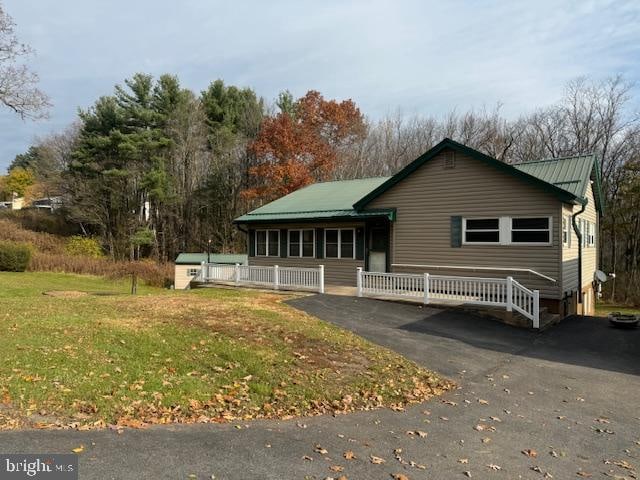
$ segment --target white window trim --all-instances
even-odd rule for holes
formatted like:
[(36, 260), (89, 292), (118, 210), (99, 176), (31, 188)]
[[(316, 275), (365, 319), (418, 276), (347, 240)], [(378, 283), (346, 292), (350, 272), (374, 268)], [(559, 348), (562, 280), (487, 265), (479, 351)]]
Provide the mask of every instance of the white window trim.
[[(287, 257), (292, 258), (316, 258), (316, 233), (315, 228), (307, 228), (305, 229), (289, 229), (287, 233)], [(313, 231), (313, 252), (312, 256), (303, 256), (303, 231)], [(299, 255), (290, 255), (291, 235), (291, 231), (299, 232)]]
[[(256, 229), (254, 235), (254, 253), (256, 257), (280, 257), (280, 244), (281, 240), (280, 235), (280, 230), (276, 229)], [(275, 255), (269, 255), (269, 232), (274, 232), (274, 231), (278, 233), (278, 253)], [(265, 255), (258, 255), (258, 243), (257, 236), (258, 232), (266, 232), (266, 244)]]
[[(551, 246), (553, 243), (553, 217), (545, 215), (522, 215), (518, 216), (510, 217), (509, 230), (508, 244), (518, 246)], [(511, 234), (513, 231), (513, 220), (521, 218), (547, 218), (548, 220), (549, 242), (511, 242)], [(518, 229), (515, 231), (546, 231), (546, 229)]]
[(590, 247), (595, 247), (596, 226), (596, 222), (588, 222), (587, 235), (587, 246)]
[[(462, 245), (495, 246), (530, 246), (545, 247), (553, 245), (553, 217), (546, 215), (529, 215), (505, 216), (499, 217), (486, 215), (482, 216), (463, 217), (462, 228)], [(549, 222), (549, 242), (511, 242), (512, 224), (512, 220), (520, 218), (548, 218)], [(492, 219), (499, 219), (499, 242), (472, 242), (466, 241), (466, 226), (467, 220), (489, 220)], [(495, 229), (486, 229), (482, 230), (472, 230), (475, 231), (486, 231), (495, 232)], [(540, 231), (543, 229), (530, 229), (529, 231)], [(528, 231), (524, 229), (518, 229), (518, 231)]]
[[(485, 216), (481, 217), (463, 217), (462, 240), (463, 245), (500, 245), (503, 237), (502, 232), (502, 218), (498, 217)], [(467, 224), (467, 220), (495, 220), (496, 218), (498, 221), (498, 229), (483, 229), (471, 230), (474, 232), (493, 232), (498, 231), (499, 238), (497, 242), (475, 242), (466, 240)]]
[[(357, 246), (356, 241), (356, 233), (355, 228), (328, 228), (324, 230), (323, 255), (324, 259), (355, 259)], [(344, 257), (341, 255), (342, 251), (341, 245), (342, 243), (341, 239), (342, 235), (342, 231), (353, 231), (353, 256), (349, 257)], [(327, 231), (338, 231), (337, 247), (338, 246), (337, 257), (327, 257), (326, 252), (327, 240), (326, 242)]]
[(200, 269), (195, 267), (190, 267), (186, 269), (186, 275), (189, 276), (196, 276), (198, 273)]
[[(562, 233), (561, 231), (562, 245), (565, 247), (570, 247), (571, 239), (571, 219), (570, 215), (564, 215), (563, 213), (562, 218), (563, 223), (562, 226)], [(566, 234), (566, 241), (565, 238), (565, 232)]]

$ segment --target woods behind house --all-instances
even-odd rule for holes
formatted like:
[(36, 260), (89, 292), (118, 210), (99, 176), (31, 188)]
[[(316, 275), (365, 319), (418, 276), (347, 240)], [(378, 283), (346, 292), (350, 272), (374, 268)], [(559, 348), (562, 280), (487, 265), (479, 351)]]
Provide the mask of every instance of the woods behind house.
[(600, 156), (607, 211), (601, 223), (601, 267), (618, 274), (618, 281), (610, 284), (608, 294), (624, 302), (640, 302), (640, 118), (631, 85), (619, 76), (599, 82), (584, 78), (570, 82), (558, 102), (516, 119), (506, 119), (499, 107), (452, 113), (442, 116), (407, 116), (401, 112), (374, 120), (367, 118), (352, 100), (330, 100), (313, 90), (298, 98), (284, 90), (271, 105), (250, 88), (227, 85), (217, 79), (199, 94), (183, 87), (176, 76), (136, 74), (88, 109), (80, 111), (76, 122), (64, 131), (38, 140), (23, 154), (16, 156), (0, 186), (7, 196), (12, 192), (29, 196), (63, 196), (62, 215), (85, 235), (97, 236), (109, 256), (115, 260), (146, 258), (171, 261), (179, 251), (204, 251), (210, 238), (212, 250), (223, 252), (244, 251), (244, 237), (232, 224), (232, 219), (254, 207), (314, 182), (393, 174), (446, 136), (507, 163), (593, 152)]

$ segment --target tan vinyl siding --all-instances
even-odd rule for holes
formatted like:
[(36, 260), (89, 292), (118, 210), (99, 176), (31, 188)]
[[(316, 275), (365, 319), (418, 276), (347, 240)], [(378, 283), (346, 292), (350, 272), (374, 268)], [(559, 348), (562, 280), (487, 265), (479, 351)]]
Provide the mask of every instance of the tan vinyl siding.
[[(325, 285), (339, 285), (356, 286), (356, 271), (357, 267), (364, 267), (364, 260), (348, 259), (323, 258), (277, 257), (263, 257), (249, 256), (249, 265), (268, 266), (276, 265), (283, 266), (316, 267), (321, 264), (325, 266)], [(254, 229), (305, 229), (328, 228), (364, 228), (364, 223), (297, 223), (295, 224), (274, 224), (255, 226), (250, 227)]]
[[(524, 268), (534, 270), (557, 280), (556, 284), (536, 276), (514, 272), (510, 274), (528, 288), (539, 289), (543, 297), (560, 299), (560, 213), (559, 202), (554, 196), (535, 186), (465, 155), (456, 152), (455, 169), (445, 168), (442, 154), (431, 160), (369, 204), (367, 208), (397, 207), (397, 219), (393, 225), (391, 259), (392, 264), (449, 265), (500, 268)], [(483, 245), (463, 245), (459, 248), (451, 248), (451, 216), (473, 217), (528, 216), (547, 216), (552, 218), (552, 246)], [(392, 267), (393, 271), (427, 271), (433, 274), (447, 274), (495, 277), (507, 277), (510, 272), (499, 272), (427, 269), (423, 268), (413, 269)]]
[[(587, 190), (586, 196), (588, 201), (585, 211), (576, 217), (576, 221), (581, 218), (595, 224), (595, 245), (592, 247), (588, 246), (583, 247), (582, 278), (582, 287), (588, 286), (594, 279), (594, 273), (598, 267), (599, 224), (598, 223), (598, 216), (594, 201), (593, 188), (590, 186)], [(564, 246), (562, 250), (562, 286), (563, 292), (571, 292), (577, 290), (578, 282), (578, 238), (571, 226), (571, 239), (570, 246)], [(564, 215), (571, 215), (580, 211), (581, 206), (564, 205), (562, 210)]]
[(174, 288), (178, 290), (186, 289), (194, 278), (194, 276), (186, 274), (189, 269), (195, 269), (200, 270), (202, 266), (198, 265), (175, 265), (174, 278)]

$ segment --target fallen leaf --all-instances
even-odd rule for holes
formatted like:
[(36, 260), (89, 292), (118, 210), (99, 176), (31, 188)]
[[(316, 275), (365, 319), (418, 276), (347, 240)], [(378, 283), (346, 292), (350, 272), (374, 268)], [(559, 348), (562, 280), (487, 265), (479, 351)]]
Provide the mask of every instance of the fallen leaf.
[(462, 458), (458, 460), (458, 463), (464, 464), (468, 464), (468, 459), (466, 458)]
[(576, 472), (576, 473), (578, 476), (587, 478), (592, 477), (592, 474), (587, 472), (581, 471)]
[(73, 452), (77, 454), (82, 453), (84, 450), (84, 445), (79, 445), (81, 446), (72, 449), (72, 453)]
[(468, 477), (471, 478), (472, 476), (470, 471), (464, 471), (463, 474)]
[(534, 450), (530, 449), (526, 449), (521, 452), (521, 453), (529, 457), (530, 457), (534, 458), (538, 456), (537, 452)]
[(319, 445), (315, 445), (315, 446), (314, 450), (318, 453), (322, 454), (323, 455), (327, 454), (328, 452), (327, 450), (323, 448)]
[(492, 470), (497, 471), (501, 470), (501, 467), (499, 465), (493, 464), (488, 464), (487, 467)]
[(373, 455), (370, 455), (370, 457), (371, 463), (376, 464), (382, 464), (386, 462), (384, 459)]
[(621, 468), (632, 470), (635, 468), (625, 460), (619, 460), (617, 461), (613, 461), (613, 464)]
[(357, 458), (356, 457), (353, 451), (349, 450), (343, 453), (343, 457), (348, 460), (352, 460)]
[(409, 480), (409, 477), (401, 473), (396, 473), (391, 475), (394, 480)]
[(330, 470), (334, 472), (342, 472), (344, 469), (344, 467), (337, 465), (332, 465), (334, 466), (330, 466), (329, 469)]

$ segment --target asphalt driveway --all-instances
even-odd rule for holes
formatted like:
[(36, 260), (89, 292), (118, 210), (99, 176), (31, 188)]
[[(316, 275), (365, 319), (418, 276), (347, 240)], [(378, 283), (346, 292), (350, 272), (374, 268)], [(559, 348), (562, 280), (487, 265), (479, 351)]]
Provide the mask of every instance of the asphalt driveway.
[[(640, 463), (640, 330), (626, 332), (610, 329), (603, 319), (572, 319), (541, 333), (521, 330), (455, 311), (349, 297), (318, 295), (291, 300), (291, 305), (349, 329), (373, 341), (386, 346), (456, 381), (460, 388), (439, 399), (398, 412), (383, 410), (330, 417), (320, 417), (283, 421), (258, 421), (245, 424), (176, 426), (114, 432), (36, 431), (0, 433), (0, 452), (69, 452), (72, 447), (86, 446), (80, 457), (80, 479), (168, 478), (267, 479), (324, 479), (345, 476), (349, 479), (384, 479), (400, 473), (412, 480), (469, 478), (508, 479), (634, 478)], [(356, 458), (348, 460), (342, 455), (350, 450)], [(382, 459), (384, 463), (372, 463), (371, 455)]]

